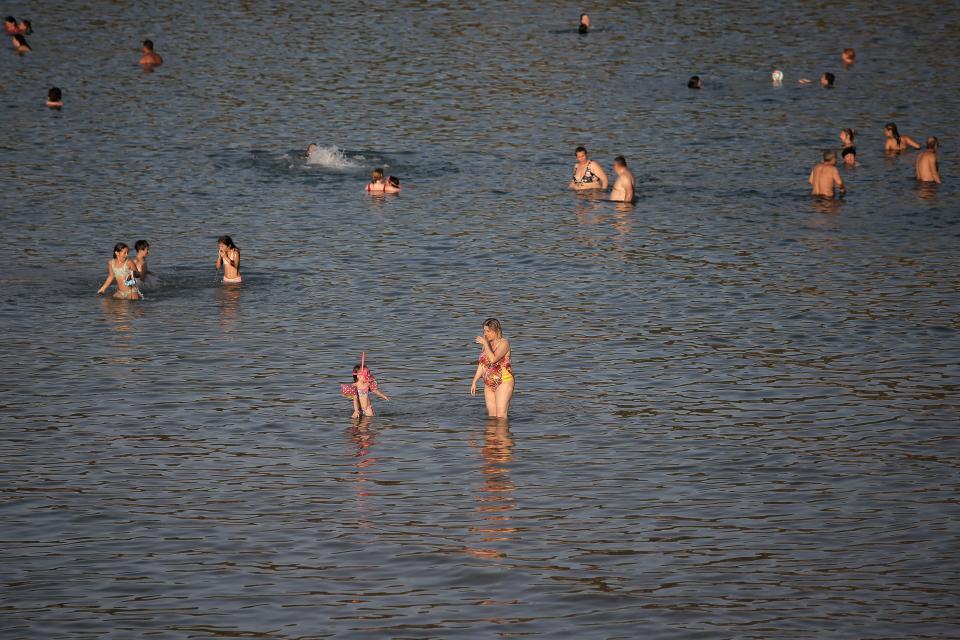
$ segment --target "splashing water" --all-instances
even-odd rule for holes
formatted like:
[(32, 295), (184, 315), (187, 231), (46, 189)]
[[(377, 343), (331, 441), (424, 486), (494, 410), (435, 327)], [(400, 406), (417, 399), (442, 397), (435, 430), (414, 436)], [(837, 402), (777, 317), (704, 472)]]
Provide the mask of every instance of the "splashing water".
[(318, 146), (312, 149), (306, 161), (308, 165), (317, 165), (329, 168), (340, 169), (348, 169), (357, 168), (361, 165), (347, 157), (346, 153), (334, 145), (328, 147)]

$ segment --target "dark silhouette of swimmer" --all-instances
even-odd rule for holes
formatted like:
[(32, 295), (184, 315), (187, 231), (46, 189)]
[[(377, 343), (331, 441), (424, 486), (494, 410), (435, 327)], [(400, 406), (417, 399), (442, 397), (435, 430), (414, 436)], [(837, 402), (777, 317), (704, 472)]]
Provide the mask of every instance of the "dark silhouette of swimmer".
[(52, 87), (48, 92), (48, 95), (46, 105), (51, 108), (63, 108), (62, 92), (60, 88), (56, 87)]
[(835, 74), (828, 72), (824, 72), (820, 79), (820, 86), (827, 88), (831, 88), (834, 86), (835, 78)]
[(693, 76), (688, 80), (687, 87), (693, 89), (702, 89), (702, 84), (701, 79), (697, 76)]
[(580, 23), (579, 21), (578, 31), (580, 34), (584, 34), (588, 33), (590, 26), (590, 20), (589, 16), (585, 13), (580, 15)]
[(33, 50), (32, 49), (22, 34), (17, 33), (12, 36), (12, 43), (13, 47), (17, 53), (25, 53)]
[(16, 19), (12, 16), (6, 16), (4, 24), (4, 33), (8, 35), (12, 35), (18, 33), (18, 29)]

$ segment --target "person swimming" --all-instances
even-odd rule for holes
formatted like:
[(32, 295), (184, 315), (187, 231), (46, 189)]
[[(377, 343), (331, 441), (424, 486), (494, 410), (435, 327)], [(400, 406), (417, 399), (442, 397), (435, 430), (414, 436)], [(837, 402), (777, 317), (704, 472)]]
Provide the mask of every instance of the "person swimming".
[(693, 76), (688, 80), (687, 87), (693, 89), (702, 89), (702, 84), (701, 80), (699, 76)]
[(146, 240), (142, 239), (135, 242), (134, 248), (137, 253), (136, 257), (133, 261), (135, 275), (143, 280), (148, 274), (147, 260), (150, 250), (149, 244)]
[(890, 122), (885, 125), (884, 132), (886, 138), (884, 151), (887, 153), (894, 153), (906, 150), (909, 147), (915, 149), (920, 149), (920, 144), (910, 137), (899, 133), (896, 123)]
[(30, 35), (33, 33), (32, 26), (31, 22), (26, 19), (21, 19), (17, 26), (17, 32), (23, 35)]
[(365, 190), (369, 193), (396, 193), (400, 191), (399, 184), (399, 179), (389, 176), (385, 181), (383, 168), (375, 168), (371, 174), (371, 182), (366, 186)]
[(111, 283), (116, 283), (117, 290), (112, 297), (118, 299), (134, 300), (143, 299), (138, 287), (134, 273), (134, 266), (132, 261), (128, 259), (129, 249), (127, 245), (121, 242), (116, 244), (113, 251), (114, 257), (108, 263), (107, 268), (108, 274), (106, 280), (98, 290), (98, 294), (104, 293)]
[(842, 143), (841, 157), (844, 165), (849, 167), (856, 166), (856, 148), (854, 145), (854, 139), (856, 131), (850, 128), (845, 128), (840, 132), (839, 136)]
[(580, 19), (578, 27), (578, 32), (581, 34), (585, 34), (589, 32), (590, 26), (590, 19), (587, 13), (583, 13), (580, 15)]
[(59, 109), (63, 107), (62, 90), (56, 86), (49, 89), (46, 104), (47, 107)]
[(4, 33), (8, 35), (12, 35), (18, 33), (18, 28), (16, 19), (12, 16), (6, 16), (4, 23)]
[(855, 50), (852, 48), (845, 48), (842, 52), (841, 56), (845, 69), (849, 69), (849, 67), (853, 65), (855, 61)]
[(17, 33), (12, 35), (12, 45), (15, 51), (22, 54), (27, 52), (32, 51), (32, 47), (28, 43), (22, 34)]
[(587, 151), (584, 146), (580, 146), (575, 149), (575, 155), (577, 162), (574, 167), (573, 172), (573, 176), (568, 186), (571, 189), (580, 191), (587, 190), (600, 189), (604, 191), (607, 189), (608, 181), (607, 175), (599, 164), (589, 159)]
[(317, 145), (313, 143), (309, 143), (306, 149), (305, 157), (309, 160), (313, 155), (317, 153), (319, 149)]
[(218, 257), (215, 264), (217, 270), (223, 269), (223, 277), (222, 282), (225, 284), (238, 284), (242, 282), (242, 278), (239, 271), (240, 257), (240, 251), (229, 235), (223, 235), (218, 238)]
[(353, 367), (353, 384), (347, 385), (341, 385), (341, 394), (353, 401), (353, 418), (358, 418), (362, 415), (370, 418), (375, 415), (374, 409), (369, 397), (370, 392), (386, 401), (391, 399), (379, 389), (375, 378), (370, 370), (362, 363)]
[(142, 50), (143, 54), (139, 61), (139, 64), (145, 67), (154, 67), (163, 64), (163, 60), (161, 56), (154, 51), (154, 43), (149, 39), (145, 39), (142, 44)]

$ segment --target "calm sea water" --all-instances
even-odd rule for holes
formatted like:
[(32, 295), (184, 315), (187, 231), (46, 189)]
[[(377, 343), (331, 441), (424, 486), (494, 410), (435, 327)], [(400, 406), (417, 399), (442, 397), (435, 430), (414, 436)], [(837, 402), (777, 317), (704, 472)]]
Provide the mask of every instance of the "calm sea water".
[[(581, 638), (927, 638), (960, 636), (957, 463), (960, 196), (956, 167), (960, 17), (956, 3), (749, 4), (590, 3), (593, 33), (574, 33), (581, 5), (570, 3), (162, 3), (148, 8), (120, 2), (38, 3), (4, 10), (33, 20), (32, 54), (0, 54), (3, 125), (0, 221), (0, 564), (0, 634), (5, 638), (383, 638), (568, 637)], [(468, 396), (480, 322), (498, 316), (512, 341), (518, 383), (509, 426), (487, 423), (482, 399)], [(624, 153), (637, 175), (639, 201), (630, 208), (565, 191), (579, 143), (609, 170), (613, 156)], [(138, 304), (96, 296), (113, 245), (148, 238), (155, 278)], [(817, 205), (806, 194), (809, 169), (845, 126), (858, 129), (859, 167), (843, 172), (850, 193), (836, 206)], [(913, 138), (940, 136), (943, 186), (920, 189), (912, 179), (913, 153), (885, 159), (881, 127), (891, 119)], [(358, 427), (338, 389), (363, 349), (391, 402), (376, 401), (379, 417)], [(215, 237), (229, 232), (243, 251), (242, 288), (217, 284)], [(369, 198), (361, 190), (375, 165), (403, 179), (398, 197)], [(141, 39), (151, 36), (167, 63), (149, 75), (136, 65)], [(826, 69), (838, 74), (833, 91), (795, 84)], [(62, 112), (44, 109), (45, 90), (55, 83), (65, 91)], [(325, 162), (309, 165), (299, 156), (311, 141), (324, 148)], [(855, 46), (859, 62), (844, 72), (838, 54)], [(786, 73), (783, 88), (769, 84), (774, 66)], [(685, 89), (694, 72), (705, 80), (702, 92)]]

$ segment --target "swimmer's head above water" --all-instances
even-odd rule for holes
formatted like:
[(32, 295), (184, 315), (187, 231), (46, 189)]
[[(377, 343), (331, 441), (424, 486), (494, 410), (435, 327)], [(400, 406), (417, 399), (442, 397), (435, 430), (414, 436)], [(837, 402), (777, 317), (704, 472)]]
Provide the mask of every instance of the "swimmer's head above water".
[(379, 183), (383, 181), (384, 177), (384, 172), (382, 168), (375, 168), (371, 173), (371, 179), (373, 183)]
[(587, 33), (591, 25), (589, 16), (585, 13), (580, 14), (579, 27), (579, 33)]
[(936, 150), (938, 146), (938, 137), (932, 136), (927, 138), (926, 143), (926, 149)]
[(137, 252), (138, 257), (143, 257), (149, 253), (149, 244), (146, 240), (142, 239), (137, 241), (136, 240), (134, 247)]
[(820, 86), (828, 88), (833, 87), (835, 80), (835, 74), (828, 72), (824, 72), (820, 78)]
[(122, 242), (118, 242), (115, 246), (113, 250), (113, 254), (115, 259), (119, 262), (123, 262), (127, 258), (129, 251), (129, 246)]
[(49, 88), (46, 106), (53, 108), (63, 107), (62, 94), (61, 88), (56, 87)]
[(841, 54), (842, 60), (847, 66), (852, 65), (855, 61), (855, 50), (852, 48), (845, 48)]
[(687, 87), (693, 89), (702, 89), (702, 84), (701, 79), (697, 76), (693, 76), (688, 80)]
[(836, 162), (836, 154), (833, 150), (827, 149), (829, 150), (824, 150), (822, 155), (824, 163), (831, 163), (831, 164)]
[(781, 70), (773, 70), (771, 74), (771, 78), (773, 83), (778, 84), (782, 82), (784, 75)]
[(484, 336), (489, 341), (499, 338), (502, 338), (503, 333), (502, 330), (502, 326), (499, 320), (495, 318), (489, 318), (484, 321), (482, 327)]
[(318, 146), (312, 143), (307, 145), (305, 156), (308, 158), (312, 155), (318, 150)]

